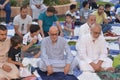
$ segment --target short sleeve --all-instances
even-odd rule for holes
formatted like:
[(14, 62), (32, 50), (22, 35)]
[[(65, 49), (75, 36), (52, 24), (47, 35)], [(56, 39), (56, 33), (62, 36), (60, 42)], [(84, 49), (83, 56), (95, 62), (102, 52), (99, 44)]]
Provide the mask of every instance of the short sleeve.
[(15, 25), (19, 25), (19, 20), (18, 16), (16, 16), (13, 21), (14, 26)]
[(53, 16), (55, 22), (59, 20), (58, 19), (56, 15)]
[(8, 57), (11, 58), (14, 56), (13, 52), (14, 54), (13, 50), (14, 51), (11, 47), (8, 53)]

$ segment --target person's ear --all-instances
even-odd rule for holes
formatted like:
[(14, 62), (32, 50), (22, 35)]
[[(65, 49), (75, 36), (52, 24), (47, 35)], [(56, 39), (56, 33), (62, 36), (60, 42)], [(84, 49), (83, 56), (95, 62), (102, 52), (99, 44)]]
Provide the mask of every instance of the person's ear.
[(50, 32), (48, 32), (48, 33), (50, 37)]

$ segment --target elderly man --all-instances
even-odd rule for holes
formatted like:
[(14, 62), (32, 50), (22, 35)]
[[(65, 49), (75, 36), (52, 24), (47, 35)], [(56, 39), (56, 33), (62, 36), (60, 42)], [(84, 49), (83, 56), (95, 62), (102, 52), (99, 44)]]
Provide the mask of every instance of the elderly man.
[[(73, 60), (73, 56), (67, 43), (65, 39), (59, 36), (58, 35), (58, 31), (57, 27), (51, 27), (49, 31), (49, 37), (44, 38), (41, 45), (41, 59), (43, 60), (39, 61), (39, 66), (40, 70), (45, 72), (46, 71), (47, 71), (47, 75), (49, 76), (53, 74), (53, 75), (57, 73), (58, 72), (63, 72), (63, 74), (68, 75), (70, 73), (71, 65), (71, 64)], [(75, 80), (77, 79), (73, 77), (75, 76), (70, 77), (72, 76), (68, 76), (68, 78), (71, 77), (69, 80)], [(64, 50), (67, 53), (65, 54), (64, 55)], [(59, 77), (61, 77), (60, 75)], [(53, 80), (52, 78), (51, 80)], [(55, 78), (54, 80), (56, 80)]]
[(93, 24), (95, 25), (92, 25), (90, 31), (91, 31), (90, 34), (86, 34), (86, 35), (81, 37), (81, 38), (78, 42), (78, 46), (79, 44), (78, 49), (79, 57), (80, 65), (80, 69), (83, 71), (90, 71), (92, 72), (106, 70), (110, 70), (114, 69), (112, 67), (112, 60), (107, 57), (108, 53), (107, 51), (106, 42), (104, 38), (101, 34), (101, 26), (97, 24)]
[(81, 25), (80, 29), (79, 36), (80, 37), (86, 34), (90, 33), (90, 27), (94, 24), (96, 23), (96, 16), (92, 14), (91, 13), (88, 17), (88, 19), (86, 23), (82, 25)]
[(15, 33), (21, 37), (23, 37), (23, 35), (25, 35), (29, 30), (29, 28), (32, 22), (32, 19), (30, 15), (27, 15), (28, 10), (27, 6), (22, 6), (20, 9), (20, 14), (19, 14), (16, 16), (15, 17), (13, 21), (14, 26), (15, 30)]
[(7, 62), (7, 55), (9, 54), (7, 54), (10, 47), (10, 40), (7, 36), (7, 30), (5, 26), (4, 25), (0, 25), (0, 80), (9, 80), (14, 79), (19, 77), (19, 72), (16, 66), (12, 64)]

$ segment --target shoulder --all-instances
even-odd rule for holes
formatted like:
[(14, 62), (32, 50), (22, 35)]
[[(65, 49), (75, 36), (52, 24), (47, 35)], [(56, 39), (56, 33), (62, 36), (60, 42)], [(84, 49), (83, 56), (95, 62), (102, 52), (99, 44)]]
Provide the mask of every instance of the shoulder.
[(20, 15), (18, 15), (14, 17), (14, 20), (20, 19)]

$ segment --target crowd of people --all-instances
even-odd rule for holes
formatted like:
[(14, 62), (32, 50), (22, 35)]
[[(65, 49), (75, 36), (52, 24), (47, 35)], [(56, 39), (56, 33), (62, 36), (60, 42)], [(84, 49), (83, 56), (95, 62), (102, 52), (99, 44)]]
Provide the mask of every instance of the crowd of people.
[[(63, 29), (61, 26), (57, 16), (57, 12), (55, 8), (52, 6), (48, 6), (48, 7), (43, 4), (44, 0), (30, 0), (30, 7), (32, 10), (32, 16), (28, 15), (28, 6), (26, 5), (21, 6), (20, 11), (20, 13), (14, 17), (13, 22), (15, 33), (10, 39), (7, 35), (8, 30), (5, 25), (0, 24), (0, 80), (6, 80), (17, 79), (21, 80), (20, 77), (20, 71), (19, 71), (21, 67), (24, 68), (24, 64), (22, 64), (22, 60), (25, 58), (36, 58), (37, 60), (37, 69), (38, 73), (41, 77), (44, 80), (78, 80), (76, 76), (73, 73), (73, 68), (78, 67), (81, 71), (85, 72), (87, 71), (91, 72), (108, 71), (113, 71), (114, 69), (112, 66), (112, 61), (108, 56), (108, 51), (106, 43), (104, 36), (111, 34), (112, 36), (116, 36), (116, 34), (111, 32), (111, 23), (113, 24), (115, 21), (119, 23), (120, 21), (120, 7), (116, 8), (115, 13), (114, 11), (116, 19), (114, 21), (112, 18), (112, 14), (111, 16), (110, 11), (111, 5), (109, 4), (101, 5), (97, 6), (96, 0), (81, 1), (81, 6), (78, 11), (77, 8), (76, 4), (72, 4), (71, 3), (70, 8), (65, 14), (65, 19)], [(76, 25), (80, 27), (79, 34), (79, 38), (76, 45), (77, 52), (76, 56), (73, 55), (67, 42), (64, 38), (64, 36), (69, 36), (73, 37), (75, 32), (74, 31)], [(10, 0), (0, 0), (0, 9), (1, 9), (5, 10), (6, 14), (6, 23), (9, 24), (10, 20), (11, 11), (10, 6)], [(34, 71), (31, 71), (31, 78), (35, 77), (36, 79), (37, 77), (34, 73)], [(37, 24), (32, 24), (32, 21), (37, 21)], [(53, 24), (57, 24), (55, 25), (53, 27)], [(27, 79), (25, 80), (31, 80), (29, 79), (25, 78)], [(61, 75), (56, 75), (56, 74), (60, 74)], [(77, 13), (79, 10), (79, 14)], [(77, 16), (79, 16), (79, 20), (78, 18)], [(34, 67), (34, 65), (30, 64)], [(91, 9), (89, 8), (92, 7)]]

